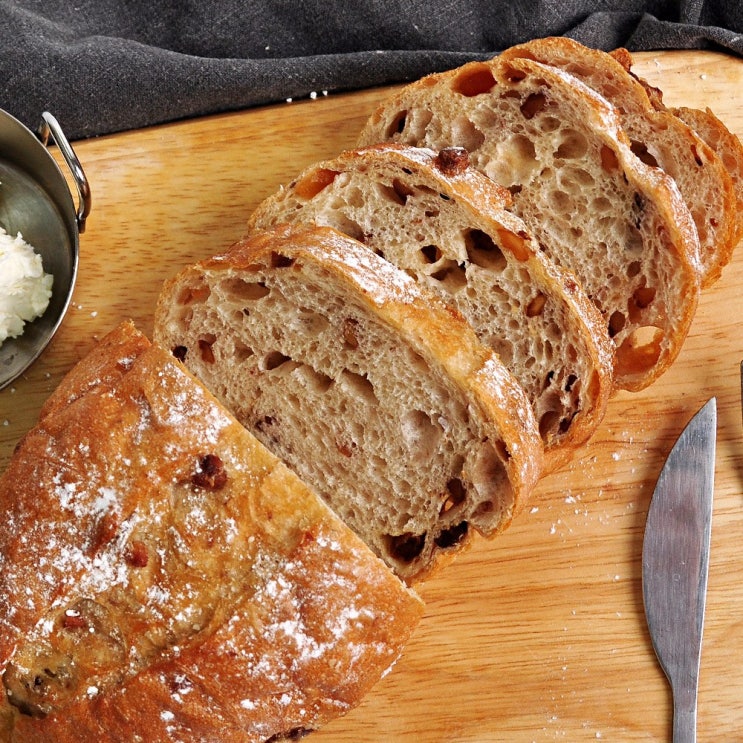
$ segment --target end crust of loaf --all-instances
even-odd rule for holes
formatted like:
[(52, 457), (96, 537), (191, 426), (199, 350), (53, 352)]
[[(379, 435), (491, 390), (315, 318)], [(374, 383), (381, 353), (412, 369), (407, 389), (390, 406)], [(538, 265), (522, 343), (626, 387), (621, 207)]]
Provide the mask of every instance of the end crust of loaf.
[(701, 272), (696, 231), (691, 216), (673, 181), (666, 174), (641, 162), (632, 152), (615, 110), (605, 99), (565, 71), (524, 58), (508, 60), (497, 58), (423, 78), (395, 94), (370, 117), (358, 141), (361, 146), (390, 141), (438, 149), (454, 145), (468, 149), (471, 163), (512, 192), (515, 212), (524, 220), (548, 256), (572, 272), (603, 315), (608, 331), (616, 343), (615, 386), (636, 391), (653, 382), (674, 360), (686, 336), (698, 302)]
[(421, 615), (422, 603), (336, 518), (319, 498), (236, 422), (170, 354), (152, 345), (128, 323), (116, 329), (70, 373), (46, 406), (38, 424), (24, 437), (0, 482), (0, 498), (6, 526), (0, 533), (0, 665), (5, 693), (0, 704), (0, 737), (9, 743), (83, 743), (218, 740), (222, 743), (261, 742), (300, 735), (347, 711), (393, 665)]
[(592, 88), (616, 108), (623, 131), (629, 139), (632, 151), (645, 163), (652, 167), (659, 167), (674, 180), (691, 214), (699, 237), (703, 287), (707, 287), (719, 278), (732, 256), (736, 218), (733, 181), (721, 159), (692, 128), (670, 111), (656, 108), (650, 99), (645, 85), (628, 70), (632, 60), (590, 48), (562, 36), (534, 40), (510, 48), (501, 54), (503, 59), (527, 58), (562, 69)]
[(406, 580), (418, 580), (442, 560), (467, 544), (474, 529), (488, 536), (505, 528), (541, 474), (543, 450), (530, 405), (523, 391), (491, 351), (482, 345), (460, 315), (404, 273), (350, 238), (330, 228), (282, 227), (252, 236), (225, 253), (187, 268), (164, 286), (155, 315), (155, 338), (181, 358), (251, 431), (323, 495), (337, 513)]
[(249, 220), (248, 232), (259, 231), (284, 222), (329, 225), (350, 236), (437, 292), (460, 311), (482, 341), (494, 350), (523, 387), (532, 404), (545, 446), (545, 469), (552, 469), (565, 462), (576, 448), (587, 441), (602, 418), (612, 386), (613, 346), (599, 313), (571, 276), (545, 257), (522, 221), (508, 210), (511, 194), (468, 165), (467, 152), (461, 149), (434, 151), (385, 143), (349, 152), (309, 167), (284, 188), (259, 205)]

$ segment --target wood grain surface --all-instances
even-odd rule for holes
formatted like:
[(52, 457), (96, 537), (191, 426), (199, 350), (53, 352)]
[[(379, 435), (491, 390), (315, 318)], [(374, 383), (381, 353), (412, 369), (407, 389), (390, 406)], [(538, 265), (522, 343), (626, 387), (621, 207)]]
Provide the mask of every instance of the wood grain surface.
[[(743, 566), (739, 554), (743, 538), (743, 453), (739, 369), (743, 354), (743, 254), (739, 251), (719, 282), (704, 294), (691, 332), (675, 365), (650, 389), (615, 395), (601, 428), (572, 464), (541, 482), (531, 504), (508, 531), (490, 543), (481, 541), (421, 588), (428, 612), (402, 659), (357, 709), (312, 736), (314, 743), (418, 742), (670, 741), (671, 694), (652, 651), (642, 609), (640, 562), (644, 522), (655, 479), (673, 442), (689, 418), (711, 395), (718, 398), (719, 428), (707, 615), (702, 661), (699, 718), (699, 741), (743, 741)], [(6, 465), (16, 442), (35, 421), (40, 406), (67, 370), (122, 318), (131, 317), (149, 335), (154, 304), (162, 281), (185, 264), (221, 250), (240, 237), (251, 208), (307, 165), (352, 146), (365, 118), (388, 91), (374, 90), (307, 100), (194, 120), (75, 143), (92, 186), (93, 208), (81, 245), (80, 273), (72, 307), (53, 343), (24, 377), (0, 393), (0, 469)], [(734, 132), (743, 136), (743, 60), (709, 52), (639, 53), (636, 70), (663, 89), (669, 105), (710, 106)]]

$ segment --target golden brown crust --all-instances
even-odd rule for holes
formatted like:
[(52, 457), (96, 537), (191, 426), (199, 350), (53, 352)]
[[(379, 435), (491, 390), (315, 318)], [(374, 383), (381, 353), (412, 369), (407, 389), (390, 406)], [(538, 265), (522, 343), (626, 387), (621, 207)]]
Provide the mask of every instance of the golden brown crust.
[(0, 533), (0, 661), (5, 687), (14, 693), (0, 705), (0, 730), (9, 742), (81, 743), (108, 741), (260, 741), (295, 730), (312, 729), (351, 708), (394, 662), (421, 615), (422, 605), (311, 492), (259, 444), (166, 352), (149, 344), (128, 323), (115, 330), (92, 357), (73, 370), (37, 425), (24, 439), (0, 482), (0, 501), (9, 526)]

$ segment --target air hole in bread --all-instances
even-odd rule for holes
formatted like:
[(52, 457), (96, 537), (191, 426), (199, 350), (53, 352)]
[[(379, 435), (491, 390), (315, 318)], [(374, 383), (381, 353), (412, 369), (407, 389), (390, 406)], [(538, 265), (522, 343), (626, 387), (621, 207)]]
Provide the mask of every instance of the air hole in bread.
[(273, 351), (264, 355), (263, 361), (261, 367), (264, 371), (271, 371), (276, 369), (288, 362), (291, 361), (291, 357), (285, 355), (279, 351)]
[(215, 359), (213, 347), (217, 337), (212, 334), (208, 334), (203, 338), (199, 339), (198, 344), (200, 355), (203, 362), (210, 364), (214, 363)]
[(545, 133), (550, 133), (558, 130), (562, 125), (562, 121), (558, 117), (552, 116), (541, 116), (538, 120), (538, 128)]
[[(346, 235), (366, 244), (369, 236), (357, 222), (347, 217), (343, 213), (337, 213), (334, 217), (333, 227)], [(345, 207), (337, 207), (339, 212)]]
[(617, 155), (615, 151), (606, 145), (602, 145), (600, 153), (601, 165), (604, 171), (610, 174), (617, 170), (619, 166), (619, 163)]
[(313, 198), (333, 182), (337, 176), (339, 172), (328, 169), (320, 168), (312, 171), (294, 185), (293, 191), (298, 198), (309, 199)]
[(692, 144), (691, 149), (694, 159), (697, 165), (701, 167), (704, 163), (698, 151), (696, 144)]
[(292, 266), (294, 263), (294, 258), (287, 256), (282, 254), (277, 251), (271, 251), (271, 268), (283, 268)]
[(171, 352), (174, 357), (181, 362), (185, 361), (188, 352), (188, 348), (183, 345), (178, 345), (173, 348)]
[(356, 350), (359, 346), (359, 326), (358, 321), (352, 318), (346, 318), (343, 323), (341, 331), (344, 347), (347, 350)]
[(657, 362), (662, 349), (663, 333), (662, 329), (654, 326), (641, 326), (632, 331), (619, 347), (616, 352), (616, 367), (621, 374), (629, 376), (634, 373), (642, 374), (653, 367)]
[[(469, 262), (474, 265), (496, 272), (502, 272), (507, 266), (507, 261), (501, 249), (489, 234), (479, 229), (468, 229), (464, 235), (464, 240)], [(507, 231), (503, 231), (504, 236)]]
[(461, 542), (463, 538), (467, 535), (468, 529), (468, 521), (463, 521), (459, 523), (443, 530), (435, 537), (434, 541), (437, 546), (443, 549), (451, 548)]
[(650, 306), (656, 295), (656, 290), (654, 287), (642, 286), (636, 289), (633, 293), (632, 298), (629, 304), (629, 311), (630, 319), (634, 321), (639, 319), (635, 316), (641, 314), (636, 310), (643, 310)]
[(387, 129), (385, 139), (393, 139), (395, 135), (400, 135), (404, 131), (407, 119), (408, 112), (406, 110), (396, 113)]
[(400, 425), (402, 437), (409, 452), (411, 461), (418, 462), (424, 465), (434, 454), (440, 442), (443, 432), (441, 425), (434, 422), (425, 411), (417, 410), (412, 410), (407, 412), (402, 416)]
[(541, 315), (546, 304), (546, 296), (540, 292), (528, 302), (525, 312), (527, 317), (531, 318), (536, 317)]
[(253, 301), (266, 297), (270, 294), (270, 290), (264, 282), (252, 282), (246, 281), (240, 278), (226, 279), (220, 283), (220, 288), (226, 300), (231, 301), (240, 302), (244, 300)]
[(599, 195), (592, 199), (590, 207), (592, 212), (598, 215), (605, 214), (611, 214), (614, 208), (614, 206), (609, 198), (603, 195)]
[(556, 157), (566, 159), (579, 159), (585, 156), (588, 150), (588, 143), (586, 137), (580, 132), (573, 129), (566, 129), (561, 134), (561, 142), (556, 151)]
[(440, 262), (440, 266), (435, 272), (431, 274), (431, 277), (439, 282), (444, 289), (450, 293), (455, 293), (467, 286), (466, 270), (463, 264), (460, 264), (453, 260), (448, 259)]
[(386, 535), (385, 540), (388, 553), (396, 560), (403, 563), (409, 563), (416, 559), (421, 553), (425, 545), (426, 535), (422, 534), (418, 535), (408, 532), (400, 535)]
[(626, 323), (626, 318), (625, 314), (618, 310), (612, 313), (609, 319), (608, 328), (609, 337), (615, 337), (618, 333), (622, 331)]
[(540, 435), (544, 440), (548, 439), (550, 435), (557, 431), (560, 423), (560, 413), (553, 410), (549, 410), (542, 414), (539, 420), (538, 426)]
[(575, 410), (565, 417), (560, 421), (559, 428), (559, 433), (563, 435), (567, 433), (571, 425), (573, 420), (579, 411)]
[(202, 283), (196, 286), (189, 287), (185, 287), (178, 296), (177, 299), (178, 304), (186, 306), (196, 303), (203, 303), (210, 295), (210, 289), (207, 285)]
[(516, 83), (520, 82), (526, 78), (526, 74), (524, 71), (514, 67), (510, 65), (505, 65), (503, 71), (506, 78), (509, 82)]
[(566, 214), (564, 213), (570, 214), (574, 212), (574, 200), (565, 191), (557, 189), (551, 189), (548, 195), (548, 201), (551, 208), (555, 213)]
[(636, 140), (631, 140), (631, 149), (635, 156), (647, 165), (654, 167), (658, 167), (658, 163), (655, 157), (650, 152), (646, 144)]
[[(485, 134), (471, 121), (464, 115), (453, 120), (451, 124), (452, 140), (456, 142), (459, 147), (463, 148), (470, 153), (476, 152), (483, 144), (485, 140)], [(454, 175), (451, 173), (444, 173), (448, 176)], [(465, 165), (464, 171), (468, 167)]]
[(413, 189), (406, 185), (398, 179), (393, 179), (392, 185), (380, 184), (376, 184), (381, 195), (390, 201), (401, 206), (405, 205), (408, 198), (414, 193)]
[(466, 97), (472, 97), (487, 93), (495, 87), (496, 82), (491, 70), (487, 64), (482, 64), (474, 63), (465, 66), (463, 70), (452, 82), (452, 90)]
[(341, 379), (341, 383), (347, 391), (354, 395), (357, 399), (372, 405), (378, 405), (379, 403), (372, 384), (366, 376), (352, 372), (346, 369), (342, 371)]
[(264, 743), (279, 743), (282, 741), (298, 741), (312, 733), (313, 729), (301, 727), (297, 727), (285, 732), (276, 733), (266, 740)]
[(522, 115), (528, 120), (530, 120), (542, 112), (546, 107), (548, 102), (545, 93), (532, 93), (526, 97), (520, 107)]
[(252, 348), (236, 339), (234, 346), (234, 354), (237, 361), (244, 361), (253, 356), (254, 352)]
[(300, 373), (300, 377), (304, 380), (306, 385), (309, 390), (315, 393), (323, 394), (329, 390), (334, 384), (334, 380), (329, 376), (307, 365), (302, 365)]
[(448, 513), (466, 501), (466, 491), (463, 483), (460, 478), (453, 478), (448, 481), (446, 497), (440, 509), (440, 515)]
[(442, 257), (442, 253), (439, 247), (435, 245), (426, 245), (419, 249), (426, 263), (433, 264), (439, 261)]
[(472, 484), (477, 492), (485, 498), (491, 497), (494, 492), (498, 494), (498, 498), (503, 497), (503, 491), (510, 488), (509, 482), (505, 472), (504, 462), (511, 460), (511, 455), (503, 439), (498, 439), (492, 443), (488, 440), (481, 442), (476, 454), (471, 478)]
[[(497, 148), (497, 154), (486, 163), (485, 173), (493, 180), (507, 188), (514, 194), (518, 192), (513, 190), (513, 186), (522, 186), (530, 180), (538, 171), (540, 164), (537, 158), (534, 143), (529, 137), (521, 134), (514, 134), (499, 144)], [(549, 174), (545, 172), (545, 179)]]

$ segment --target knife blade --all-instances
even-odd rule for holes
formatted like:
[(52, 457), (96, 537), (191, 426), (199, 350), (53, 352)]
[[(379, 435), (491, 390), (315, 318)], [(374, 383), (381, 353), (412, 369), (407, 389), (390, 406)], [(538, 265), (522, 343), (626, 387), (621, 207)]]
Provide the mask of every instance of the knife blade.
[(652, 643), (659, 662), (669, 681), (673, 696), (673, 743), (695, 743), (696, 737), (697, 698), (708, 572), (714, 478), (717, 419), (716, 400), (713, 396), (689, 422), (674, 445), (659, 475), (648, 511), (642, 551), (642, 583), (645, 612)]

